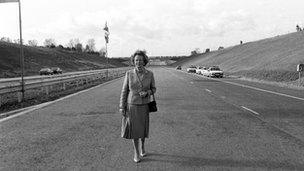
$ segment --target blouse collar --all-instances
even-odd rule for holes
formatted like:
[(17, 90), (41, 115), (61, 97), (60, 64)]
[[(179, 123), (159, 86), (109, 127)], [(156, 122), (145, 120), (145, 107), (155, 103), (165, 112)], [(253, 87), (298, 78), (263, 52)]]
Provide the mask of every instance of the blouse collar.
[(134, 71), (134, 72), (146, 74), (148, 71), (144, 68), (143, 67), (143, 72), (139, 72), (137, 68), (135, 66)]

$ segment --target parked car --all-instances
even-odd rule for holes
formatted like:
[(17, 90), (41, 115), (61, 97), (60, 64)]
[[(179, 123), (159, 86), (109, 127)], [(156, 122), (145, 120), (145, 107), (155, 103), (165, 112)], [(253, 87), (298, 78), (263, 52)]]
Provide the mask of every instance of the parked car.
[(191, 66), (186, 69), (188, 73), (196, 73), (196, 71), (197, 67), (192, 65), (193, 66)]
[(197, 68), (196, 71), (197, 74), (203, 74), (203, 72), (207, 71), (207, 68), (202, 66), (201, 66)]
[(39, 72), (40, 75), (52, 75), (53, 73), (53, 71), (49, 68), (42, 68)]
[(206, 67), (204, 67), (201, 71), (201, 75), (206, 76), (209, 74), (208, 68)]
[(52, 67), (51, 69), (54, 75), (55, 74), (62, 74), (62, 70), (58, 67)]
[(223, 71), (217, 66), (212, 66), (214, 67), (210, 67), (208, 70), (207, 76), (210, 77), (214, 77), (223, 78)]
[(177, 66), (176, 68), (177, 70), (181, 70), (183, 68), (181, 66)]

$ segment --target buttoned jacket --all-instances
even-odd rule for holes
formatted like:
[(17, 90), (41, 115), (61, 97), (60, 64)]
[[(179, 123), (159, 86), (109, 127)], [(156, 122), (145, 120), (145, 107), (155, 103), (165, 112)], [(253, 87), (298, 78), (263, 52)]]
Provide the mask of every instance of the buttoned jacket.
[[(144, 104), (148, 104), (150, 101), (150, 96), (151, 94), (156, 92), (155, 82), (153, 72), (150, 71), (146, 69), (144, 70), (143, 74), (138, 74), (135, 68), (131, 70), (127, 71), (124, 80), (121, 93), (119, 107), (124, 110), (127, 106), (127, 104), (139, 105)], [(149, 93), (146, 97), (142, 97), (138, 94), (142, 91), (145, 91)]]

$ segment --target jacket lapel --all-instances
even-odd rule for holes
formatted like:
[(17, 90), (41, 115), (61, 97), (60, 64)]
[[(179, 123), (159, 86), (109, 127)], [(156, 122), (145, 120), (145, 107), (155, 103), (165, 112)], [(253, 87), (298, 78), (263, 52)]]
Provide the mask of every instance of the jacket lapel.
[(143, 86), (142, 81), (137, 73), (136, 69), (134, 69), (133, 72), (135, 79), (139, 86), (139, 88), (140, 86), (142, 90), (143, 88)]
[(136, 70), (135, 68), (133, 71), (137, 81), (142, 89), (143, 87), (143, 83), (147, 76), (148, 71), (146, 70), (145, 70), (143, 75), (141, 76), (143, 77), (139, 76), (139, 75)]

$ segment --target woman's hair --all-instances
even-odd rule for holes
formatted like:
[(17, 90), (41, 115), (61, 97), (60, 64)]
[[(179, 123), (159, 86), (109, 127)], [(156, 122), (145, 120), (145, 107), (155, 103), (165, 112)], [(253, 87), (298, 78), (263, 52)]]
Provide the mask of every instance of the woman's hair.
[(131, 64), (135, 65), (133, 64), (136, 64), (134, 62), (135, 56), (138, 56), (136, 55), (141, 56), (143, 57), (144, 65), (145, 67), (146, 65), (149, 61), (147, 54), (146, 56), (146, 51), (144, 50), (136, 50), (134, 54), (132, 55), (131, 56), (130, 61), (131, 59)]

